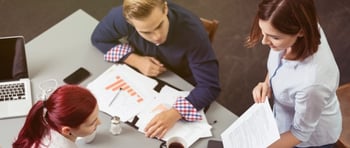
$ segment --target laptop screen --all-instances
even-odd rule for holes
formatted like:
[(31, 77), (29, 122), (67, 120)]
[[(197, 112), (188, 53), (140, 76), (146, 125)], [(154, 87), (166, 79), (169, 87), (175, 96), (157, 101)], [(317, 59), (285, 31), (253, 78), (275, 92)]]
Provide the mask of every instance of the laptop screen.
[(0, 37), (0, 67), (1, 71), (0, 76), (0, 82), (2, 81), (17, 80), (21, 78), (28, 78), (28, 73), (26, 60), (24, 42), (24, 38), (21, 36), (16, 36), (14, 37)]

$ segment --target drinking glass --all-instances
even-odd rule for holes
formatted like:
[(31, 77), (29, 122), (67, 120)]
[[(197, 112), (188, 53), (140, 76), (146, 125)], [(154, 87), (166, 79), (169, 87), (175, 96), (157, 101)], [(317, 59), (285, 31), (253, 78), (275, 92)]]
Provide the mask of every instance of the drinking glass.
[(40, 100), (44, 100), (48, 98), (47, 97), (57, 88), (57, 84), (58, 85), (56, 80), (54, 79), (48, 79), (44, 81), (43, 81), (39, 84), (40, 92), (38, 96), (39, 101)]

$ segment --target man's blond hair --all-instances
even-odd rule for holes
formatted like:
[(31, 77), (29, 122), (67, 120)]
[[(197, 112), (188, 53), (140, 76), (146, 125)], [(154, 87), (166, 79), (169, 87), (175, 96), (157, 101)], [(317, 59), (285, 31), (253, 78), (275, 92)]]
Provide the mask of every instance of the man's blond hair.
[(166, 0), (124, 0), (123, 5), (123, 14), (125, 18), (129, 20), (132, 19), (141, 19), (146, 17), (150, 15), (153, 9), (157, 7), (164, 9), (166, 4)]

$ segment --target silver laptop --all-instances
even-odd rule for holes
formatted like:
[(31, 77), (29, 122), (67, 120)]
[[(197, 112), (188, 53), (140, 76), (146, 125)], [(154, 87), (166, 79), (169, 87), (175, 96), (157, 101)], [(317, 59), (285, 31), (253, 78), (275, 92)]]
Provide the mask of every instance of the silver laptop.
[(0, 37), (0, 91), (0, 119), (7, 118), (26, 116), (32, 106), (32, 98), (30, 85), (30, 81), (28, 77), (28, 73), (26, 57), (25, 50), (25, 41), (23, 36), (12, 36), (8, 37)]

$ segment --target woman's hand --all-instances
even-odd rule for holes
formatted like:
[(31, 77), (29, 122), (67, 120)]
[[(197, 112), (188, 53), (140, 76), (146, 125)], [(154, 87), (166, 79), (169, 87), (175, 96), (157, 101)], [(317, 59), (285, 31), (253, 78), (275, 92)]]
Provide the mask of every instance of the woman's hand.
[(266, 98), (266, 97), (270, 97), (271, 96), (270, 89), (270, 88), (267, 82), (261, 82), (257, 84), (254, 88), (252, 92), (252, 93), (255, 103), (261, 103), (265, 102)]

